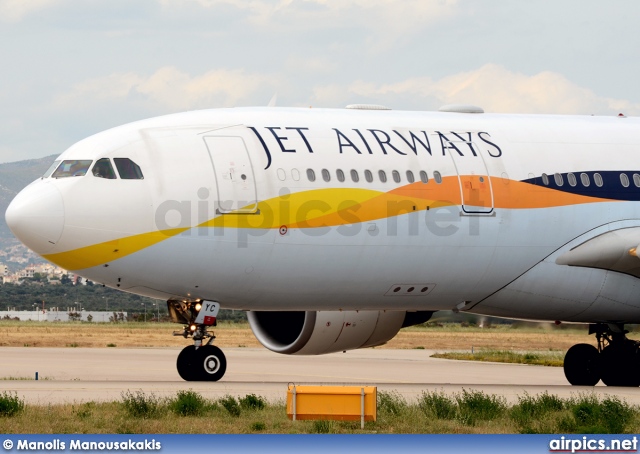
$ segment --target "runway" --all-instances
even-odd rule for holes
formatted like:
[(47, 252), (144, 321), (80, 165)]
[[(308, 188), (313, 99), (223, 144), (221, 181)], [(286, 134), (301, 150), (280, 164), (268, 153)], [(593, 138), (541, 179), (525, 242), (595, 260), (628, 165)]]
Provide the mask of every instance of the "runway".
[[(184, 382), (177, 374), (175, 363), (180, 348), (32, 348), (1, 347), (0, 352), (0, 389), (16, 393), (28, 403), (39, 404), (120, 400), (122, 392), (140, 390), (160, 396), (172, 396), (179, 390), (193, 389), (208, 398), (218, 398), (228, 394), (239, 396), (254, 393), (272, 401), (285, 400), (288, 383), (336, 385), (344, 384), (373, 385), (380, 391), (396, 391), (410, 401), (418, 398), (423, 391), (441, 390), (449, 394), (471, 389), (504, 396), (512, 404), (525, 392), (534, 395), (546, 391), (564, 398), (586, 392), (615, 395), (631, 403), (640, 404), (640, 388), (590, 387), (573, 387), (567, 383), (561, 368), (526, 365), (456, 361), (432, 358), (430, 350), (365, 349), (320, 356), (287, 356), (256, 348), (228, 348), (224, 350), (228, 362), (227, 373), (220, 382)], [(37, 371), (40, 379), (33, 380)]]

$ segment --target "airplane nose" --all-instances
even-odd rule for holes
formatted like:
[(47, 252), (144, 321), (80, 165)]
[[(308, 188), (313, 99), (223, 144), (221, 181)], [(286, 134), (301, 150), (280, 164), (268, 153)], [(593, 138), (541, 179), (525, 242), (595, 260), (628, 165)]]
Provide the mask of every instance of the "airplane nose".
[(21, 191), (12, 201), (6, 211), (5, 216), (7, 224), (15, 236), (24, 244), (38, 254), (45, 254), (52, 250), (62, 235), (64, 226), (64, 205), (62, 196), (58, 189), (49, 183), (40, 181), (32, 184)]

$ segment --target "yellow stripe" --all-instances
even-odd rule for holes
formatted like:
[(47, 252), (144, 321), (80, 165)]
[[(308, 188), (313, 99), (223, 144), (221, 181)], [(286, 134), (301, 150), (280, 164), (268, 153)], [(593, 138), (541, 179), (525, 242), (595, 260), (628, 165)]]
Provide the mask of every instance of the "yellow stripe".
[[(387, 193), (374, 190), (354, 188), (333, 188), (310, 190), (273, 198), (258, 203), (259, 214), (230, 214), (215, 217), (197, 226), (203, 228), (225, 228), (276, 229), (283, 225), (289, 228), (312, 228), (359, 223), (396, 216), (409, 212), (436, 208), (440, 206), (457, 205), (461, 203), (457, 176), (443, 178), (443, 183), (427, 185), (415, 183), (396, 188)], [(101, 265), (121, 258), (158, 243), (186, 231), (190, 228), (178, 228), (144, 233), (60, 253), (45, 255), (44, 258), (68, 270), (77, 270)], [(571, 205), (605, 201), (609, 200), (561, 192), (547, 188), (539, 188), (535, 191), (526, 183), (492, 177), (494, 202), (495, 208), (521, 209)]]
[(144, 233), (84, 247), (69, 251), (45, 255), (42, 257), (68, 270), (76, 270), (93, 267), (113, 261), (158, 243), (188, 230), (188, 228), (178, 228), (152, 232)]

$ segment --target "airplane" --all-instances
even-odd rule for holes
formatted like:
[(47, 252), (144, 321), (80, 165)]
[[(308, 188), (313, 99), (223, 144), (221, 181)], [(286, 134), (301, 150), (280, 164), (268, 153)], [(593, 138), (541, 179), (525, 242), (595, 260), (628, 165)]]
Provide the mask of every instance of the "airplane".
[(564, 361), (564, 374), (571, 385), (640, 386), (640, 343), (627, 338), (624, 324), (640, 323), (640, 165), (635, 165), (640, 147), (640, 120), (626, 117), (491, 114), (476, 106), (448, 105), (435, 112), (394, 111), (383, 106), (359, 104), (342, 109), (292, 108), (225, 108), (171, 114), (119, 126), (84, 139), (63, 152), (44, 175), (21, 191), (6, 210), (6, 222), (17, 238), (46, 260), (110, 288), (166, 300), (171, 320), (184, 326), (177, 334), (194, 341), (177, 356), (177, 373), (187, 381), (218, 381), (228, 366), (223, 352), (213, 344), (218, 308), (246, 310), (251, 329), (262, 345), (275, 352), (290, 355), (313, 355), (383, 345), (405, 327), (426, 322), (435, 311), (449, 310), (514, 319), (588, 324), (597, 346), (585, 342), (568, 348)]

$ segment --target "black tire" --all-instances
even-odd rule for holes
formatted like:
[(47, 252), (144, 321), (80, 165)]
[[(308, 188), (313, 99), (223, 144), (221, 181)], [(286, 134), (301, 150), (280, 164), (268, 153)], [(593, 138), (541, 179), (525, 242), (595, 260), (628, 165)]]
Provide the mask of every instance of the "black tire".
[(227, 365), (226, 358), (221, 349), (213, 345), (206, 345), (196, 349), (196, 365), (194, 369), (196, 372), (197, 376), (196, 380), (203, 381), (219, 381), (225, 374)]
[(182, 350), (178, 356), (177, 361), (177, 369), (180, 376), (183, 380), (188, 381), (193, 381), (197, 380), (196, 373), (195, 373), (197, 365), (196, 364), (196, 352), (195, 346), (191, 345), (186, 347)]
[(565, 356), (563, 365), (565, 376), (571, 385), (578, 386), (594, 386), (600, 381), (601, 375), (601, 366), (600, 355), (597, 348), (589, 344), (576, 344), (569, 349)]
[(637, 348), (634, 342), (626, 342), (621, 345), (612, 344), (604, 348), (601, 354), (602, 374), (602, 380), (605, 385), (610, 386), (635, 387), (640, 386), (640, 358), (637, 351)]

